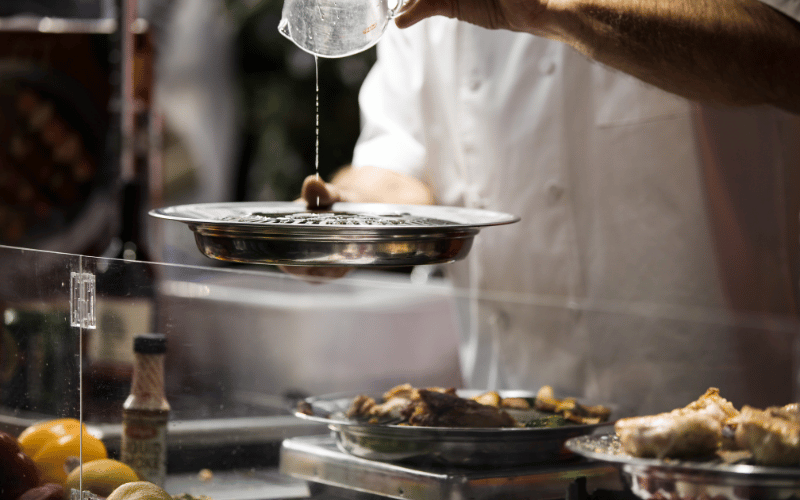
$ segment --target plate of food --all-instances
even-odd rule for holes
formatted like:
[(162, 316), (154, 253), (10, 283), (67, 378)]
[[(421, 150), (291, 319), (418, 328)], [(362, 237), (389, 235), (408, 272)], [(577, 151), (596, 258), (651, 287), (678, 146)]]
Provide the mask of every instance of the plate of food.
[(762, 410), (747, 406), (737, 409), (713, 387), (686, 407), (659, 414), (619, 419), (614, 425), (615, 433), (571, 438), (565, 443), (566, 448), (579, 456), (620, 465), (623, 478), (633, 493), (643, 499), (720, 500), (787, 500), (800, 498), (800, 405), (794, 404)]
[(338, 394), (307, 398), (299, 403), (296, 414), (300, 418), (328, 424), (339, 448), (350, 454), (372, 460), (458, 467), (508, 467), (548, 462), (573, 460), (579, 458), (564, 447), (566, 439), (591, 433), (610, 424), (611, 409), (607, 406), (582, 404), (573, 398), (556, 398), (548, 385), (536, 392), (520, 390), (500, 391), (460, 390), (439, 387), (419, 388), (403, 383), (382, 394)]
[(308, 210), (304, 204), (297, 202), (237, 202), (184, 205), (156, 209), (149, 213), (153, 217), (185, 223), (194, 233), (197, 246), (203, 254), (214, 259), (241, 263), (341, 267), (390, 267), (445, 263), (463, 259), (468, 254), (474, 238), (482, 228), (518, 222), (519, 217), (509, 214), (478, 209), (441, 206), (364, 203), (335, 203), (327, 210)]

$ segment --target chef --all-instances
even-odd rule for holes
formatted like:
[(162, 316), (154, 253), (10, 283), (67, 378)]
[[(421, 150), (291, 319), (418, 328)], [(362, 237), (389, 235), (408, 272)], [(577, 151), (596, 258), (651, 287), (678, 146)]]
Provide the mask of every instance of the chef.
[(468, 387), (533, 389), (549, 383), (558, 393), (618, 405), (618, 416), (666, 411), (689, 403), (713, 385), (736, 405), (786, 404), (792, 397), (793, 318), (796, 314), (800, 121), (800, 46), (800, 0), (647, 1), (643, 0), (543, 1), (416, 0), (386, 33), (378, 46), (378, 59), (361, 89), (362, 131), (351, 163), (326, 184), (310, 176), (302, 193), (310, 205), (339, 201), (454, 204), (521, 215), (521, 223), (481, 231), (467, 260), (445, 266), (457, 288), (462, 330), (461, 361), (465, 383)]

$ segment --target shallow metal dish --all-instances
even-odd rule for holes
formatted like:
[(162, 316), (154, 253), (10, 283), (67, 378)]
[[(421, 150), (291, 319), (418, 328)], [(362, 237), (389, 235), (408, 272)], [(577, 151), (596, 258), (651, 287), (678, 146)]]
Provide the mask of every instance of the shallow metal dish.
[(446, 263), (462, 259), (468, 254), (475, 235), (484, 227), (516, 222), (520, 218), (509, 214), (476, 209), (443, 206), (335, 203), (330, 210), (308, 211), (304, 204), (296, 202), (245, 202), (184, 205), (151, 210), (150, 216), (185, 223), (194, 233), (198, 247), (203, 254), (214, 259), (244, 263), (316, 266), (385, 267)]
[[(509, 467), (534, 464), (563, 462), (579, 458), (563, 446), (566, 439), (591, 433), (610, 423), (586, 425), (579, 424), (548, 428), (453, 428), (398, 425), (368, 424), (348, 419), (344, 415), (356, 394), (348, 395), (336, 394), (305, 399), (313, 411), (313, 415), (297, 412), (296, 417), (325, 424), (331, 429), (338, 446), (342, 451), (358, 457), (380, 461), (409, 463), (419, 465), (438, 465), (460, 467)], [(498, 391), (502, 397), (515, 397), (534, 398), (536, 393), (526, 391)], [(469, 390), (459, 390), (458, 395), (462, 397), (471, 397), (487, 391)], [(380, 400), (382, 395), (376, 393), (373, 398)]]
[(575, 437), (567, 441), (565, 446), (574, 453), (584, 457), (619, 465), (623, 479), (634, 494), (645, 500), (652, 499), (656, 500), (678, 498), (682, 500), (744, 500), (748, 499), (769, 500), (787, 500), (800, 498), (800, 467), (774, 467), (750, 465), (741, 455), (720, 455), (716, 458), (703, 461), (645, 458), (632, 457), (623, 451), (616, 434)]

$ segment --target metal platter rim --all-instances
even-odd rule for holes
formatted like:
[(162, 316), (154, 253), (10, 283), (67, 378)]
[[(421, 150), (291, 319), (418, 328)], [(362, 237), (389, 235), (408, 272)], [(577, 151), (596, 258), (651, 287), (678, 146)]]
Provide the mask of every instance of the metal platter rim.
[(654, 458), (643, 458), (591, 450), (587, 448), (592, 447), (596, 450), (608, 445), (609, 441), (614, 440), (618, 442), (618, 437), (614, 434), (576, 436), (565, 441), (565, 447), (573, 453), (591, 459), (615, 464), (626, 469), (639, 471), (643, 470), (650, 471), (678, 472), (692, 474), (711, 474), (723, 476), (750, 477), (764, 477), (772, 479), (795, 479), (800, 481), (800, 467), (793, 467), (762, 466), (746, 464), (729, 464), (709, 463), (687, 460), (665, 460)]
[[(305, 229), (313, 227), (315, 231), (333, 231), (345, 229), (360, 231), (396, 232), (400, 230), (407, 232), (435, 229), (442, 230), (475, 228), (516, 223), (521, 217), (505, 213), (473, 208), (431, 205), (414, 205), (338, 202), (328, 209), (320, 212), (351, 212), (369, 215), (387, 215), (401, 213), (448, 222), (448, 224), (440, 224), (405, 226), (364, 225), (356, 226), (328, 225), (303, 225)], [(227, 221), (209, 216), (210, 212), (214, 210), (242, 215), (239, 211), (247, 209), (256, 209), (276, 214), (291, 212), (293, 213), (312, 212), (307, 210), (305, 204), (298, 202), (223, 202), (221, 203), (205, 203), (178, 205), (154, 209), (149, 212), (151, 217), (197, 225), (201, 224), (222, 227), (274, 228), (279, 227), (296, 228), (301, 225), (285, 225), (266, 222), (236, 221)], [(189, 215), (191, 211), (208, 214), (204, 217)]]
[(233, 226), (220, 225), (219, 223), (187, 223), (192, 231), (207, 237), (238, 239), (280, 240), (336, 242), (378, 242), (457, 239), (471, 238), (478, 232), (478, 228), (458, 227), (448, 230), (446, 226), (428, 227), (399, 227), (389, 228), (381, 226), (304, 226), (244, 224)]
[[(350, 433), (362, 433), (369, 436), (411, 439), (443, 438), (450, 439), (481, 440), (516, 439), (541, 435), (551, 436), (564, 434), (575, 435), (576, 431), (585, 434), (613, 425), (613, 421), (594, 424), (572, 424), (560, 427), (503, 427), (479, 428), (412, 426), (391, 424), (371, 424), (307, 414), (298, 411), (294, 414), (299, 418), (319, 423), (327, 424), (330, 428)], [(313, 406), (314, 402), (339, 403), (350, 402), (354, 396), (363, 393), (342, 393), (306, 398), (305, 401)], [(515, 390), (499, 390), (501, 397), (534, 397), (535, 393), (531, 391)], [(456, 390), (459, 396), (468, 397), (486, 392), (486, 390)], [(374, 397), (380, 394), (366, 394)]]

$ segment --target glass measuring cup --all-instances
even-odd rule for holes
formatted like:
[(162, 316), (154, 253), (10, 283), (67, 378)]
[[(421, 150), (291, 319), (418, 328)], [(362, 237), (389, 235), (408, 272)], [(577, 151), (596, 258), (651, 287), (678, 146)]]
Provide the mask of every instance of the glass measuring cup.
[(278, 27), (279, 31), (303, 50), (317, 56), (331, 58), (343, 57), (364, 51), (377, 43), (391, 20), (399, 11), (405, 0), (285, 0), (281, 20)]

